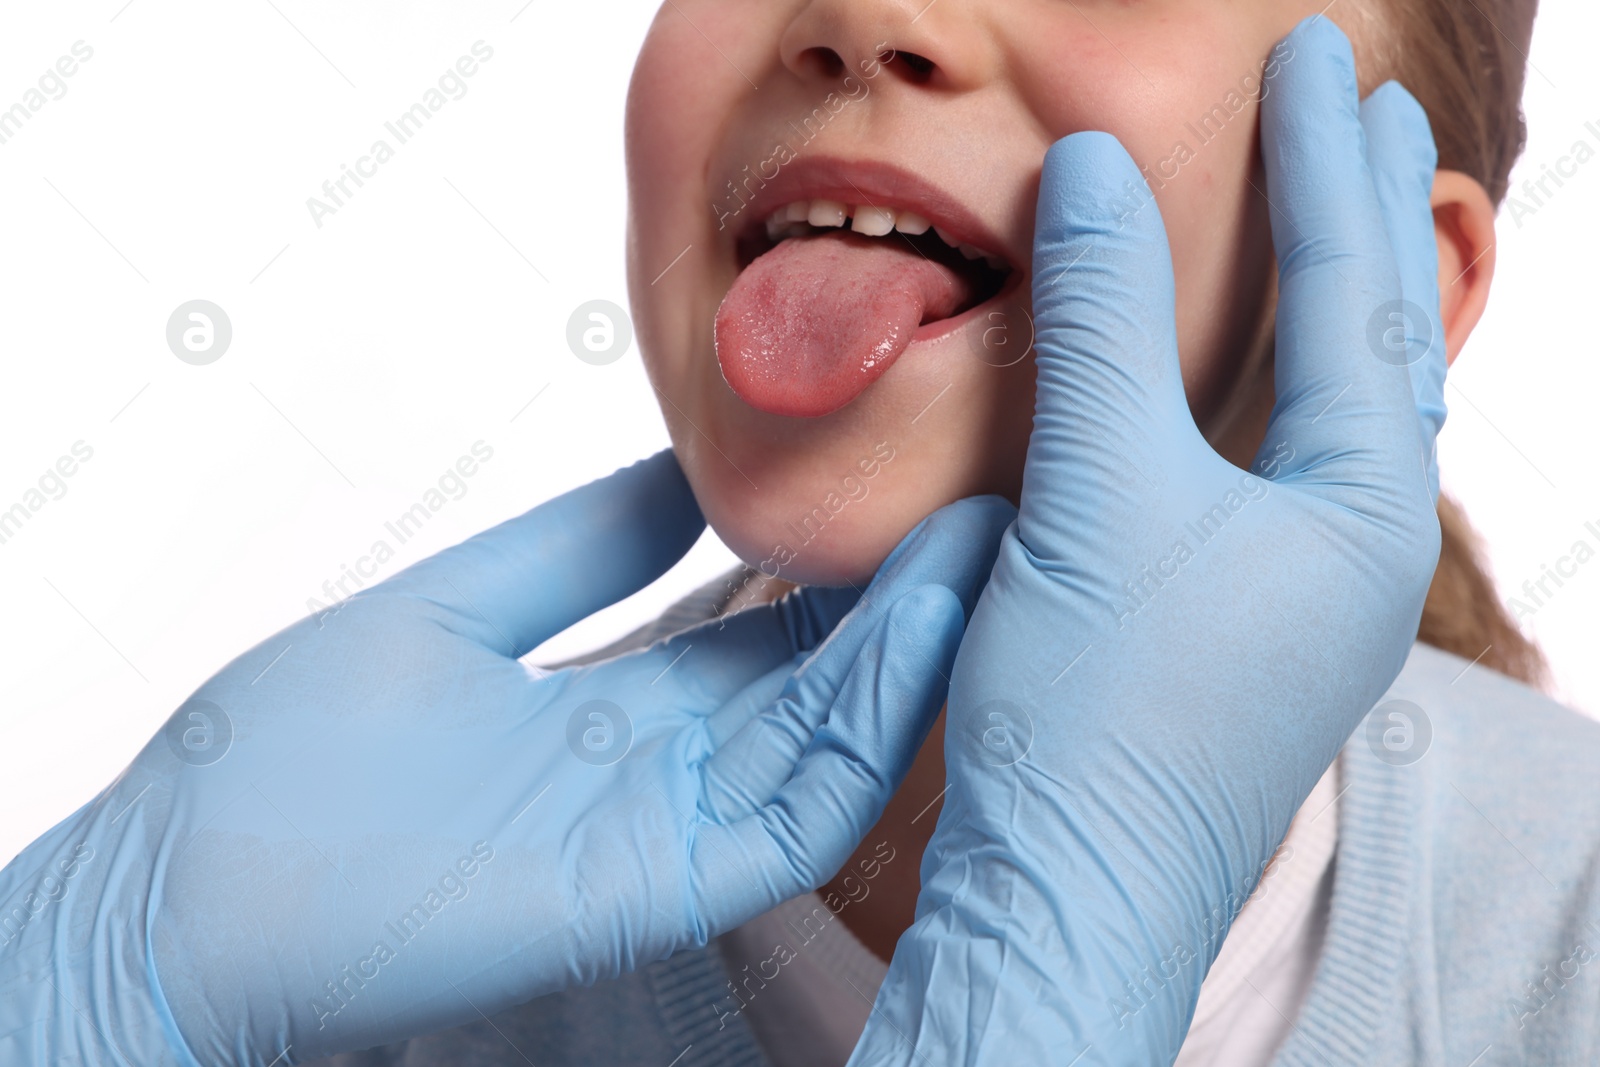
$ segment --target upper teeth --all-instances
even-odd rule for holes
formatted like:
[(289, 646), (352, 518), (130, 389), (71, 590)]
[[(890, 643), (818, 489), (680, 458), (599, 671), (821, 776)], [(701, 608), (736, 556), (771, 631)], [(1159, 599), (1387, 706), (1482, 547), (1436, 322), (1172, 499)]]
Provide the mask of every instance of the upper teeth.
[[(776, 211), (765, 221), (768, 237), (775, 241), (804, 232), (807, 226), (821, 228), (842, 228), (848, 223), (853, 231), (870, 236), (882, 236), (894, 231), (909, 235), (923, 234), (931, 227), (928, 220), (912, 212), (866, 205), (851, 205), (824, 199), (808, 201), (795, 201)], [(1006, 269), (1005, 261), (970, 244), (957, 241), (939, 227), (932, 227), (938, 238), (959, 251), (968, 259), (982, 258), (993, 269)]]

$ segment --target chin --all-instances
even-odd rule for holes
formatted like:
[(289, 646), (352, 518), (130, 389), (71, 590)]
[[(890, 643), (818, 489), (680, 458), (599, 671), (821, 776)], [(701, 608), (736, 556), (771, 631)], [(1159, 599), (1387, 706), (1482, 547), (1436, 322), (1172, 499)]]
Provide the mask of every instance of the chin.
[[(644, 317), (641, 339), (678, 459), (708, 523), (739, 558), (764, 574), (799, 584), (866, 587), (882, 562), (920, 521), (941, 507), (971, 495), (996, 494), (1017, 501), (1029, 430), (1034, 368), (1031, 359), (1001, 370), (971, 358), (968, 338), (953, 335), (898, 363), (845, 408), (817, 418), (787, 417), (756, 410), (740, 399), (722, 378), (701, 325), (676, 344), (662, 344), (649, 317)], [(661, 352), (686, 354), (686, 359), (651, 358)]]
[(686, 447), (679, 457), (708, 523), (742, 561), (766, 575), (805, 585), (866, 587), (882, 562), (925, 515), (957, 498), (954, 491), (929, 493), (930, 483), (915, 458), (885, 439), (855, 449), (843, 448), (796, 453), (777, 448), (764, 456), (754, 449), (745, 451), (738, 471), (713, 452), (708, 456)]

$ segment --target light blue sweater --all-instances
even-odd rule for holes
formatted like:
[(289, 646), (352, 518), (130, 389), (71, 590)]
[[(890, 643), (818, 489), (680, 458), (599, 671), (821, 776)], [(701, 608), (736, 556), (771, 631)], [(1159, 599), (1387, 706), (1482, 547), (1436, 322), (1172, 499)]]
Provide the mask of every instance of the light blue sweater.
[[(1363, 723), (1340, 752), (1344, 782), (1329, 925), (1313, 986), (1274, 1067), (1385, 1067), (1404, 1064), (1474, 1067), (1600, 1064), (1600, 724), (1482, 666), (1418, 643), (1385, 699), (1407, 699), (1423, 710), (1433, 733), (1424, 755), (1410, 763), (1385, 762)], [(505, 1067), (621, 1064), (648, 1067), (766, 1067), (768, 1061), (742, 1018), (719, 1019), (729, 977), (714, 943), (705, 950), (686, 951), (613, 981), (550, 995), (477, 1023), (392, 1045), (318, 1062), (321, 1067)], [(705, 617), (712, 601), (697, 595), (607, 654)]]

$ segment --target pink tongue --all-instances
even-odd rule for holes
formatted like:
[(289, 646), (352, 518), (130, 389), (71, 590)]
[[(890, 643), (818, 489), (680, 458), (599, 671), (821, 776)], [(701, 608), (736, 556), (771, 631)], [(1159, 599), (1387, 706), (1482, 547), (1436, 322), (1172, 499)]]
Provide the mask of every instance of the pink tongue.
[(929, 260), (902, 239), (865, 237), (840, 231), (819, 236), (790, 238), (755, 260), (740, 274), (719, 308), (715, 323), (716, 352), (726, 381), (748, 405), (769, 413), (802, 417), (822, 416), (845, 406), (885, 372), (907, 347), (921, 323), (946, 318), (971, 297), (970, 283), (947, 266)]

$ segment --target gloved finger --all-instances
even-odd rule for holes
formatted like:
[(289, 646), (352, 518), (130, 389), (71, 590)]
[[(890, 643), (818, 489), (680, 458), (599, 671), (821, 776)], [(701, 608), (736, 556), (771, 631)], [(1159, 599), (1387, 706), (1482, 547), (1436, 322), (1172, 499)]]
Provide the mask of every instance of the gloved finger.
[(803, 664), (807, 654), (798, 652), (789, 662), (774, 667), (751, 681), (721, 705), (708, 718), (705, 724), (712, 750), (719, 749), (748, 724), (773, 706), (780, 698), (792, 675)]
[(1400, 272), (1402, 302), (1385, 313), (1379, 343), (1389, 359), (1408, 365), (1431, 493), (1436, 502), (1440, 487), (1435, 443), (1446, 417), (1443, 387), (1447, 369), (1446, 344), (1440, 309), (1438, 252), (1430, 197), (1437, 167), (1437, 152), (1425, 110), (1399, 83), (1390, 81), (1376, 88), (1360, 106), (1360, 118), (1367, 140), (1369, 161), (1380, 209)]
[(414, 565), (369, 591), (368, 595), (395, 594), (416, 597), (441, 607), (451, 628), (488, 648), (516, 658), (578, 621), (642, 589), (683, 557), (704, 528), (704, 519), (671, 450), (664, 451), (555, 498)]
[[(1054, 558), (1051, 535), (1106, 525), (1105, 500), (1088, 498), (1073, 485), (1059, 485), (1061, 471), (1072, 470), (1074, 480), (1138, 491), (1161, 481), (1160, 466), (1175, 426), (1192, 430), (1183, 447), (1205, 447), (1188, 411), (1178, 362), (1171, 258), (1161, 214), (1136, 164), (1113, 135), (1082, 131), (1055, 142), (1045, 158), (1036, 218), (1033, 295), (1037, 363), (1036, 410), (1026, 463), (1018, 531), (1025, 545), (1041, 558)], [(1124, 495), (1131, 509), (1138, 502)]]
[(959, 597), (943, 585), (927, 585), (911, 591), (888, 608), (853, 663), (838, 698), (787, 781), (766, 804), (733, 824), (702, 827), (690, 857), (695, 896), (704, 927), (713, 936), (816, 886), (836, 872), (877, 819), (909, 767), (942, 705), (967, 614)]
[(819, 646), (860, 600), (861, 593), (853, 588), (807, 587), (789, 591), (775, 601), (753, 605), (663, 638), (647, 648), (577, 668), (579, 673), (611, 670), (609, 665), (623, 659), (631, 661), (634, 677), (645, 679), (647, 688), (660, 697), (660, 701), (682, 711), (716, 717), (724, 705), (766, 674), (780, 669), (785, 679), (794, 671), (798, 659)]
[(1408, 372), (1375, 353), (1368, 341), (1369, 325), (1400, 297), (1400, 280), (1367, 162), (1351, 45), (1340, 30), (1325, 18), (1314, 16), (1300, 23), (1286, 39), (1297, 58), (1280, 69), (1277, 90), (1262, 101), (1261, 140), (1279, 278), (1275, 355), (1276, 402), (1261, 453), (1288, 453), (1283, 476), (1342, 492), (1397, 489), (1412, 468), (1420, 479)]
[[(792, 675), (775, 702), (757, 718), (750, 720), (713, 754), (707, 763), (704, 805), (724, 822), (740, 818), (766, 802), (791, 775), (820, 725), (829, 715), (882, 619), (886, 605), (893, 605), (913, 589), (935, 583), (951, 591), (967, 616), (994, 562), (1000, 538), (1015, 513), (1009, 503), (995, 496), (961, 500), (934, 513), (910, 533), (883, 564), (860, 602), (829, 639)], [(912, 648), (907, 653), (932, 670), (935, 661)]]

